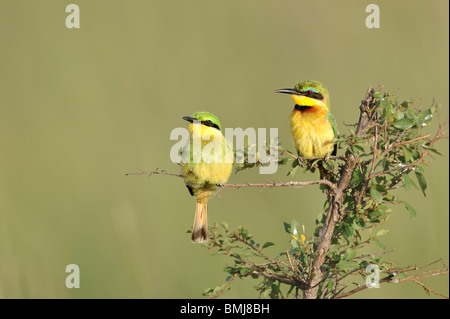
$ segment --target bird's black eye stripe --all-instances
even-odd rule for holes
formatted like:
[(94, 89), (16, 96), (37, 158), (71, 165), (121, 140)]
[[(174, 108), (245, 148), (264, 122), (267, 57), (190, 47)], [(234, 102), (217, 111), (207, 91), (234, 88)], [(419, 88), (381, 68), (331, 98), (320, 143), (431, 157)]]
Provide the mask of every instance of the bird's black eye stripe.
[(209, 120), (205, 120), (207, 121), (201, 121), (202, 124), (206, 126), (215, 128), (219, 130), (220, 130), (219, 126), (211, 121)]
[(299, 111), (304, 111), (309, 109), (313, 106), (301, 105), (296, 104), (294, 108)]
[(324, 98), (322, 94), (309, 90), (308, 91), (302, 92), (302, 95), (309, 97), (313, 99), (319, 100), (323, 100)]

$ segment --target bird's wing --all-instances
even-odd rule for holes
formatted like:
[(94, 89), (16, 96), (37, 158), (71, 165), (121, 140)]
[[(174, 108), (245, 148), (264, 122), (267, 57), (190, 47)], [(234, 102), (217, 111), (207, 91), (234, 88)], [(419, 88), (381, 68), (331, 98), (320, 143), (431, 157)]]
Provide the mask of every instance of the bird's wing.
[(336, 122), (334, 116), (331, 112), (328, 112), (327, 117), (327, 118), (330, 123), (332, 127), (333, 132), (335, 136), (336, 137), (340, 136), (338, 131)]

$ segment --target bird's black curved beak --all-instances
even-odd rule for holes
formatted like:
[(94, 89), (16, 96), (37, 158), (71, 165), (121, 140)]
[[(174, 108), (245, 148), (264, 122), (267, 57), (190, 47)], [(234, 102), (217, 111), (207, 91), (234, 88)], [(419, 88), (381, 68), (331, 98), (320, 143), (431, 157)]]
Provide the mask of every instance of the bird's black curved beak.
[(193, 123), (196, 119), (192, 117), (188, 116), (184, 116), (183, 119), (191, 123)]
[(288, 89), (279, 89), (274, 91), (274, 93), (283, 93), (293, 95), (299, 95), (299, 92), (295, 91), (297, 90), (286, 88)]

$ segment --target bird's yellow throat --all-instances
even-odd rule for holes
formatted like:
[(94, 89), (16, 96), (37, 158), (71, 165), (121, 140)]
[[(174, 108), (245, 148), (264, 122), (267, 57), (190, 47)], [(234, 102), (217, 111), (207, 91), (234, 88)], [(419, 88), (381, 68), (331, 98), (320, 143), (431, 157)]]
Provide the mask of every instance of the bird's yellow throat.
[(292, 134), (295, 146), (300, 155), (304, 157), (312, 157), (316, 156), (321, 157), (333, 151), (333, 145), (332, 141), (334, 136), (330, 123), (327, 118), (327, 113), (329, 112), (326, 100), (322, 101), (312, 99), (306, 96), (291, 95), (295, 104), (304, 107), (310, 107), (303, 110), (294, 109), (292, 112), (290, 117)]
[(305, 112), (309, 113), (315, 113), (317, 117), (325, 116), (328, 112), (328, 107), (327, 102), (329, 101), (323, 100), (317, 100), (301, 95), (292, 95), (292, 98), (295, 104), (301, 106), (307, 106), (312, 107)]
[(189, 134), (190, 132), (191, 137), (195, 135), (200, 137), (202, 140), (202, 144), (204, 143), (208, 143), (212, 140), (217, 136), (220, 138), (224, 137), (223, 136), (221, 132), (215, 128), (209, 127), (205, 125), (198, 123), (190, 123), (188, 126)]

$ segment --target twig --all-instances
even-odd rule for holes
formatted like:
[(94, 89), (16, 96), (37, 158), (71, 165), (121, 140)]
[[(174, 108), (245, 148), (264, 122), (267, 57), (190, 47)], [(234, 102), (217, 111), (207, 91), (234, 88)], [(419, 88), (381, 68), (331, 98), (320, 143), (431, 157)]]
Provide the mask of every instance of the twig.
[(151, 171), (151, 172), (140, 170), (140, 172), (130, 173), (125, 174), (125, 176), (134, 175), (146, 175), (149, 177), (153, 175), (167, 175), (176, 177), (181, 178), (183, 178), (184, 177), (180, 174), (176, 174), (168, 172), (164, 170), (160, 171), (157, 167), (155, 170), (156, 171)]
[[(417, 161), (411, 164), (401, 166), (391, 169), (384, 171), (382, 171), (372, 175), (372, 178), (399, 170), (407, 169), (416, 167), (418, 165), (423, 163), (426, 156), (429, 155), (429, 149), (426, 149), (421, 156)], [(444, 128), (448, 125), (449, 121), (449, 117), (441, 124), (439, 124), (439, 127), (434, 137), (430, 142), (429, 145), (430, 147), (436, 142), (440, 139), (444, 137), (445, 133), (446, 135), (448, 131), (448, 129), (444, 130)], [(411, 142), (412, 140), (411, 141), (407, 141), (407, 142)]]
[(293, 265), (288, 251), (285, 252), (293, 274), (296, 274), (297, 272), (294, 267)]
[(356, 259), (363, 259), (369, 257), (373, 258), (374, 257), (381, 255), (390, 253), (396, 251), (396, 249), (395, 248), (388, 250), (379, 252), (377, 253), (363, 255), (353, 258)]
[(269, 187), (267, 188), (280, 187), (295, 187), (312, 185), (317, 184), (327, 185), (328, 187), (333, 189), (337, 187), (336, 186), (335, 184), (327, 180), (315, 180), (311, 181), (293, 181), (283, 182), (275, 183), (277, 182), (259, 183), (241, 183), (227, 184), (223, 184), (222, 187), (233, 187), (239, 189), (237, 188), (250, 187), (260, 187), (264, 188)]
[(215, 295), (207, 298), (211, 299), (215, 299), (217, 298), (225, 292), (230, 286), (232, 282), (236, 279), (238, 275), (236, 274), (235, 273), (232, 277), (220, 292), (219, 292)]
[[(398, 274), (403, 273), (411, 272), (424, 269), (443, 260), (439, 259), (420, 267), (415, 266), (411, 268), (405, 269), (391, 269), (387, 271), (379, 271), (382, 273), (388, 273), (389, 275), (381, 279), (380, 279), (379, 283), (399, 283), (409, 281), (413, 281), (422, 286), (426, 290), (442, 297), (447, 298), (447, 296), (441, 294), (434, 291), (426, 286), (422, 283), (418, 282), (419, 279), (445, 275), (449, 273), (448, 267), (444, 263), (444, 267), (439, 269), (424, 271), (420, 273), (411, 275), (400, 279)], [(365, 285), (354, 289), (346, 293), (332, 297), (338, 299), (350, 296), (367, 288), (369, 288)]]
[[(314, 180), (310, 181), (293, 181), (281, 182), (251, 183), (228, 183), (220, 185), (220, 187), (229, 188), (235, 188), (237, 189), (247, 187), (275, 188), (276, 187), (299, 187), (311, 185), (325, 185), (332, 189), (336, 188), (335, 184), (327, 180)], [(167, 175), (182, 178), (184, 177), (180, 174), (176, 174), (168, 172), (164, 170), (161, 171), (157, 169), (154, 171), (145, 171), (141, 170), (140, 172), (131, 173), (127, 173), (126, 176), (133, 175), (146, 175), (149, 177), (153, 175)]]
[(424, 288), (428, 293), (430, 292), (436, 295), (440, 296), (444, 298), (449, 299), (449, 297), (439, 293), (431, 289), (422, 283), (417, 280), (413, 279), (412, 279), (413, 281)]
[(430, 137), (430, 134), (426, 134), (426, 135), (415, 138), (407, 141), (392, 143), (391, 145), (387, 146), (385, 150), (381, 155), (381, 156), (385, 156), (389, 151), (396, 147), (404, 145), (413, 143), (420, 140), (427, 139)]

